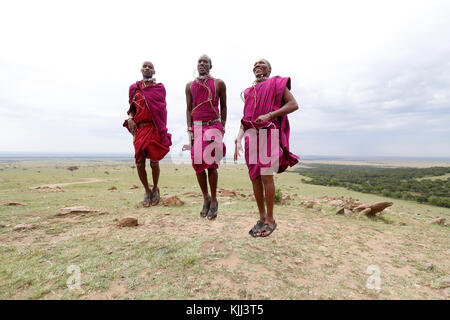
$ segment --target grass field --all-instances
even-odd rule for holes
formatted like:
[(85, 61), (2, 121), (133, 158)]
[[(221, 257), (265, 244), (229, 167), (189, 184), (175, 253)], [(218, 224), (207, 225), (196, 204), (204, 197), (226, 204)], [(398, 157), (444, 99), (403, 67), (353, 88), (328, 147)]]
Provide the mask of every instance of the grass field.
[[(291, 170), (275, 177), (277, 187), (292, 198), (288, 203), (274, 207), (278, 227), (270, 237), (254, 239), (247, 234), (258, 218), (255, 202), (250, 200), (251, 186), (245, 165), (222, 165), (219, 172), (219, 187), (240, 192), (248, 197), (219, 197), (219, 217), (213, 222), (199, 217), (202, 201), (192, 167), (188, 165), (161, 164), (160, 194), (177, 195), (186, 203), (180, 207), (158, 207), (142, 208), (143, 188), (129, 189), (135, 184), (140, 186), (136, 170), (131, 168), (132, 162), (95, 161), (73, 162), (30, 162), (0, 163), (0, 201), (22, 201), (26, 206), (0, 206), (0, 299), (449, 299), (450, 293), (448, 286), (449, 266), (450, 241), (448, 225), (429, 224), (430, 220), (438, 217), (450, 218), (450, 210), (411, 202), (355, 192), (339, 188), (301, 184), (301, 176)], [(391, 201), (395, 204), (380, 217), (371, 220), (365, 216), (347, 217), (334, 214), (335, 208), (317, 204), (312, 209), (301, 206), (301, 200), (316, 200), (325, 195), (349, 197), (365, 202)], [(58, 209), (67, 206), (88, 206), (99, 211), (83, 215), (55, 216)], [(81, 289), (68, 289), (67, 282), (72, 275), (66, 270), (72, 264), (80, 269)], [(380, 290), (367, 288), (369, 265), (380, 269)], [(116, 222), (125, 217), (136, 217), (140, 223), (138, 227), (120, 228)], [(47, 192), (29, 188), (47, 184), (65, 184), (60, 187), (65, 192)], [(14, 226), (25, 223), (36, 225), (32, 230), (14, 231)], [(72, 172), (65, 169), (73, 164), (80, 169)], [(114, 185), (118, 190), (108, 191)]]

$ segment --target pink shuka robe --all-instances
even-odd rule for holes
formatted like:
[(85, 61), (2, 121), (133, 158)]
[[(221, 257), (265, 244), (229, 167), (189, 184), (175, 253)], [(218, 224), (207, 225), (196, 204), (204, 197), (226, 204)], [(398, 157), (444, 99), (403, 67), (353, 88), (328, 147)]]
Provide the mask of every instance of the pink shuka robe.
[[(222, 157), (217, 156), (217, 158), (213, 161), (206, 161), (205, 156), (205, 149), (215, 140), (221, 141), (223, 137), (223, 127), (220, 119), (219, 104), (219, 98), (216, 94), (214, 78), (210, 78), (205, 81), (197, 79), (192, 82), (190, 87), (193, 101), (193, 109), (191, 114), (193, 121), (204, 121), (204, 122), (216, 119), (220, 120), (210, 124), (196, 125), (194, 123), (194, 139), (192, 143), (191, 153), (192, 165), (197, 175), (204, 171), (206, 169), (217, 169), (221, 158), (225, 156), (226, 150), (225, 144), (222, 142), (222, 148), (223, 152)], [(220, 131), (220, 137), (208, 137), (207, 130), (214, 129)], [(194, 157), (196, 152), (201, 152), (201, 156)], [(211, 151), (211, 156), (215, 158), (215, 151)]]
[[(171, 144), (171, 135), (167, 129), (166, 92), (163, 83), (152, 84), (143, 87), (141, 80), (130, 86), (129, 91), (129, 100), (130, 106), (128, 113), (135, 107), (135, 114), (134, 119), (138, 127), (136, 134), (134, 137), (135, 157), (136, 163), (144, 156), (154, 161), (161, 161), (169, 151)], [(127, 119), (123, 124), (129, 131)], [(139, 126), (145, 122), (146, 126)]]
[[(273, 151), (271, 148), (272, 129), (278, 130), (278, 143), (276, 143), (278, 151), (278, 173), (284, 172), (288, 166), (294, 166), (298, 161), (299, 157), (289, 151), (289, 139), (290, 129), (287, 115), (275, 118), (267, 122), (256, 123), (255, 120), (260, 116), (281, 108), (283, 94), (286, 87), (290, 90), (290, 78), (275, 76), (246, 89), (244, 93), (245, 97), (244, 115), (241, 121), (245, 131), (252, 128), (259, 138), (262, 129), (267, 129), (267, 155), (270, 156)], [(253, 180), (261, 175), (261, 169), (271, 167), (272, 163), (262, 163), (259, 153), (259, 146), (258, 139), (252, 139), (246, 135), (245, 138), (245, 157), (249, 172), (250, 179)], [(257, 150), (257, 156), (250, 162), (250, 148), (249, 143), (253, 143), (254, 148), (252, 148)]]

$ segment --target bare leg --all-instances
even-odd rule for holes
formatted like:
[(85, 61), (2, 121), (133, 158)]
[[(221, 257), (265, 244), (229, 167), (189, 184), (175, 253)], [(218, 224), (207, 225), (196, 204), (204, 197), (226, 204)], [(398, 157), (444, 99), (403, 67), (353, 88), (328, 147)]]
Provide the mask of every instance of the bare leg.
[(211, 202), (210, 197), (208, 193), (208, 187), (207, 182), (206, 171), (202, 171), (200, 174), (196, 175), (197, 179), (203, 195), (204, 201), (204, 205), (207, 205)]
[(157, 191), (160, 172), (159, 162), (156, 162), (150, 161), (150, 165), (152, 169), (153, 188), (153, 192)]
[(264, 190), (262, 182), (261, 176), (258, 176), (256, 179), (252, 180), (253, 190), (256, 202), (259, 210), (260, 218), (261, 222), (265, 223), (266, 221), (266, 212), (264, 202)]
[(157, 205), (159, 202), (160, 193), (159, 195), (158, 183), (160, 174), (160, 171), (159, 162), (156, 162), (150, 161), (150, 165), (152, 169), (153, 188), (152, 190), (153, 194), (152, 205)]
[(217, 205), (217, 199), (216, 195), (218, 179), (218, 174), (217, 169), (208, 169), (208, 176), (209, 184), (211, 192), (211, 207), (216, 207)]
[[(262, 175), (261, 177), (262, 183), (264, 187), (265, 200), (267, 208), (267, 217), (265, 223), (267, 224), (273, 229), (275, 222), (274, 218), (273, 217), (274, 199), (275, 193), (275, 187), (273, 177), (273, 175)], [(262, 235), (269, 233), (269, 231), (265, 231)]]
[(149, 197), (151, 194), (151, 192), (148, 184), (147, 175), (145, 168), (145, 165), (146, 159), (144, 155), (136, 164), (137, 169), (140, 180), (143, 185), (144, 189), (145, 189), (146, 197)]

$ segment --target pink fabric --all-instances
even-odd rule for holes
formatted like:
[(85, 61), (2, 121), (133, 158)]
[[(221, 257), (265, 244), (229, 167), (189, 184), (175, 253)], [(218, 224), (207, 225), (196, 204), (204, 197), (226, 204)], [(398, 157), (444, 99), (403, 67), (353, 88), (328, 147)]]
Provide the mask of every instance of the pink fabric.
[(144, 96), (152, 118), (159, 132), (161, 140), (161, 144), (168, 147), (172, 145), (171, 139), (171, 135), (168, 131), (167, 127), (167, 123), (166, 94), (165, 88), (162, 83), (152, 84), (142, 89), (141, 88), (141, 80), (130, 86), (129, 91), (129, 102), (131, 107), (136, 90), (141, 90)]
[[(216, 95), (214, 79), (210, 78), (202, 83), (197, 79), (191, 83), (191, 90), (193, 101), (193, 110), (192, 117), (194, 121), (207, 121), (220, 118), (219, 106), (219, 100)], [(197, 175), (204, 171), (206, 169), (218, 169), (221, 158), (216, 159), (213, 163), (207, 163), (205, 156), (205, 149), (215, 140), (219, 138), (215, 137), (208, 138), (206, 134), (209, 129), (215, 129), (223, 132), (222, 122), (218, 121), (210, 125), (194, 126), (194, 139), (192, 143), (191, 153), (192, 165)], [(201, 153), (201, 163), (195, 163), (195, 154), (198, 148)], [(226, 153), (226, 146), (222, 141), (222, 146), (223, 158)], [(210, 156), (215, 157), (215, 152), (213, 151)], [(209, 87), (209, 92), (208, 90), (205, 86)], [(201, 132), (201, 134), (196, 134), (197, 132)], [(196, 147), (201, 146), (201, 149)]]
[[(254, 87), (250, 87), (245, 90), (245, 96), (244, 115), (241, 121), (245, 131), (249, 129), (255, 129), (258, 137), (260, 129), (268, 129), (268, 137), (267, 152), (270, 157), (270, 143), (272, 136), (271, 129), (275, 128), (279, 130), (279, 146), (278, 173), (284, 172), (288, 166), (294, 166), (298, 161), (299, 157), (289, 151), (289, 139), (290, 129), (287, 115), (279, 117), (267, 122), (256, 123), (255, 120), (261, 115), (277, 110), (281, 107), (283, 93), (286, 87), (290, 90), (290, 78), (275, 76), (259, 83)], [(259, 158), (259, 153), (255, 164), (250, 163), (249, 152), (249, 146), (250, 140), (247, 136), (245, 139), (245, 157), (249, 172), (250, 179), (254, 181), (261, 173), (261, 168), (270, 167), (270, 164), (263, 165)], [(256, 107), (255, 104), (255, 88), (256, 90)], [(259, 145), (257, 149), (259, 152)]]
[[(191, 86), (191, 90), (193, 101), (193, 108), (192, 117), (194, 121), (206, 121), (218, 118), (220, 114), (218, 106), (219, 104), (219, 100), (215, 93), (215, 89), (214, 78), (210, 78), (206, 81), (202, 81), (197, 79), (192, 82)], [(206, 86), (210, 89), (210, 93), (209, 91), (203, 86)], [(207, 101), (210, 97), (211, 102)]]
[[(204, 171), (206, 169), (218, 169), (220, 160), (225, 156), (226, 152), (226, 146), (222, 141), (222, 157), (218, 157), (214, 162), (211, 161), (207, 162), (205, 158), (205, 152), (206, 148), (212, 144), (214, 140), (219, 139), (216, 137), (207, 138), (206, 134), (207, 130), (214, 129), (219, 130), (221, 133), (223, 129), (221, 122), (216, 122), (208, 126), (205, 125), (199, 126), (194, 125), (193, 129), (194, 131), (194, 139), (192, 143), (191, 153), (192, 165), (197, 175)], [(201, 163), (196, 163), (194, 156), (197, 149), (196, 146), (201, 146)], [(210, 155), (215, 158), (215, 149)], [(201, 132), (201, 135), (197, 135), (196, 132)]]

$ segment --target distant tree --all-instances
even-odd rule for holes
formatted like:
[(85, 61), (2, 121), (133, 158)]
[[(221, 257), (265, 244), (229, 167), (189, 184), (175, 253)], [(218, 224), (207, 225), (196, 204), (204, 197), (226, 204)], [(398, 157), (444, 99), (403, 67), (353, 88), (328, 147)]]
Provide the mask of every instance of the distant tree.
[(73, 171), (80, 169), (76, 166), (71, 166), (66, 169), (70, 171), (71, 171), (73, 177)]

